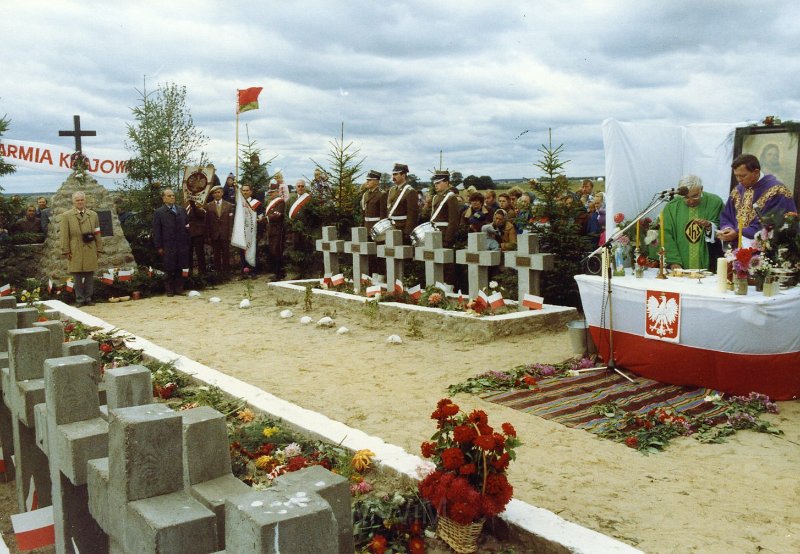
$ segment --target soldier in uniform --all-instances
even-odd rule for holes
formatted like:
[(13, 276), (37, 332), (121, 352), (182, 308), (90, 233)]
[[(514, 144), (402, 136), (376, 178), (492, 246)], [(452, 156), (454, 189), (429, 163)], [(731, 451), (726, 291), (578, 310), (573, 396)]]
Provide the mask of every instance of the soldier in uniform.
[(284, 229), (284, 224), (286, 204), (281, 194), (280, 186), (278, 182), (274, 182), (270, 184), (268, 191), (268, 203), (265, 209), (265, 217), (268, 221), (267, 234), (268, 242), (267, 247), (269, 268), (275, 280), (279, 280), (283, 279), (283, 257), (285, 236)]
[(407, 165), (396, 163), (393, 168), (392, 175), (393, 184), (387, 194), (387, 216), (393, 221), (395, 228), (403, 231), (403, 243), (410, 245), (410, 234), (418, 224), (419, 210), (419, 193), (410, 185), (406, 182), (409, 169)]
[[(374, 225), (379, 221), (386, 218), (387, 213), (386, 194), (380, 190), (379, 186), (381, 175), (380, 171), (371, 170), (367, 175), (361, 200), (361, 205), (364, 218), (364, 225), (369, 233)], [(382, 260), (370, 255), (369, 260), (369, 270), (370, 274), (379, 273), (384, 274)], [(361, 276), (354, 276), (355, 279)]]
[[(437, 171), (434, 175), (432, 180), (436, 193), (433, 197), (431, 223), (443, 234), (443, 248), (454, 248), (460, 223), (461, 215), (460, 211), (461, 207), (457, 191), (450, 187), (450, 176), (448, 171)], [(447, 284), (456, 285), (456, 272), (454, 264), (446, 264), (444, 268), (444, 278)]]

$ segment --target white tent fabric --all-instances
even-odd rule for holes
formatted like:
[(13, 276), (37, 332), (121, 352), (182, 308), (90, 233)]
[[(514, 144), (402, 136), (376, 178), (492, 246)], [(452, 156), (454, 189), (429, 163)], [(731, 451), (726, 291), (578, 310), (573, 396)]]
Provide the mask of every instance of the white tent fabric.
[[(613, 228), (613, 215), (622, 212), (627, 219), (631, 219), (647, 206), (654, 194), (677, 186), (679, 180), (683, 175), (692, 174), (701, 177), (706, 191), (718, 194), (724, 201), (729, 197), (733, 143), (735, 129), (746, 124), (702, 124), (685, 126), (621, 122), (608, 118), (602, 125), (605, 155), (607, 229)], [(648, 216), (655, 219), (660, 211), (658, 207)]]

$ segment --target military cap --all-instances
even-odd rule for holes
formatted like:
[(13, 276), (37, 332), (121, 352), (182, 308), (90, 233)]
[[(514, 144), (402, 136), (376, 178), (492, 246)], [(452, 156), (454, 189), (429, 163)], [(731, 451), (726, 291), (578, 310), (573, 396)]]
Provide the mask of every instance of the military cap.
[(405, 164), (395, 163), (392, 172), (394, 174), (400, 173), (404, 173), (408, 174), (409, 170), (408, 166)]
[(434, 173), (432, 180), (433, 184), (445, 181), (450, 182), (450, 175), (448, 171), (438, 171)]
[(370, 170), (367, 175), (366, 179), (370, 180), (371, 179), (381, 180), (381, 173), (378, 171), (374, 170)]

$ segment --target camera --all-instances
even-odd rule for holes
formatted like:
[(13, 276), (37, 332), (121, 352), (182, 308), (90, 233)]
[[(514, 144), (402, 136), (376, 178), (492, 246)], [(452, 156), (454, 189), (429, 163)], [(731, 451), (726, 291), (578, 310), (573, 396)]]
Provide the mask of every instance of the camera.
[(82, 234), (82, 238), (84, 242), (85, 243), (89, 243), (94, 241), (95, 240), (94, 233), (91, 232), (87, 232)]

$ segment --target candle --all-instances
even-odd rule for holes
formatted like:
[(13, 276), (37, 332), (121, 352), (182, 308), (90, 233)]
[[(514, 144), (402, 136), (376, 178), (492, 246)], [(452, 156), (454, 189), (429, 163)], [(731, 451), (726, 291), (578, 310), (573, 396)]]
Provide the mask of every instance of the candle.
[(640, 235), (639, 237), (640, 231), (640, 223), (638, 219), (636, 222), (636, 248), (639, 248), (640, 244)]
[(742, 248), (742, 228), (744, 223), (744, 219), (740, 218), (738, 221), (738, 248)]
[(664, 235), (664, 219), (663, 210), (659, 215), (660, 237), (660, 248), (664, 248), (665, 244)]
[(717, 290), (720, 292), (725, 292), (728, 290), (727, 281), (728, 260), (724, 257), (721, 257), (717, 259)]

